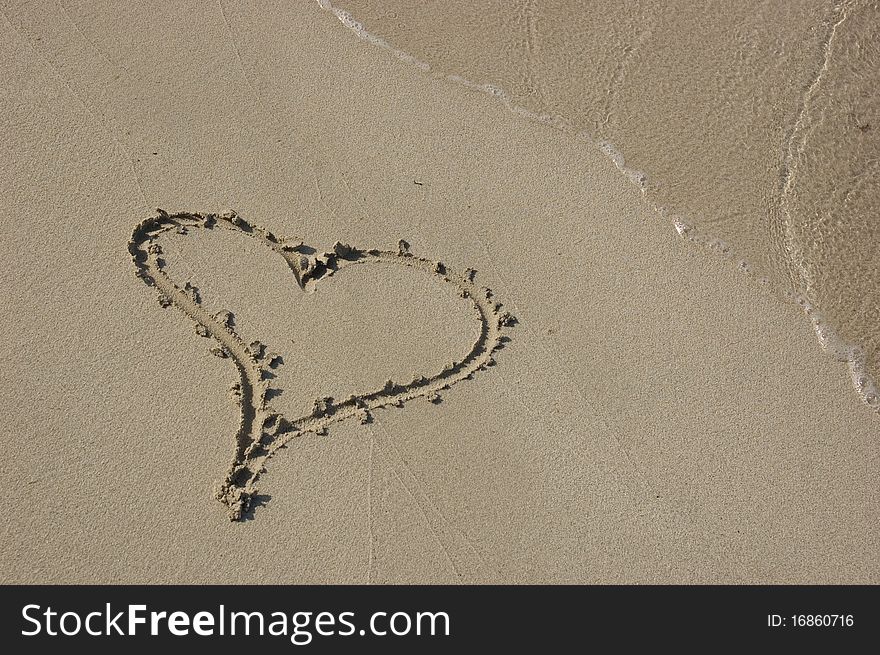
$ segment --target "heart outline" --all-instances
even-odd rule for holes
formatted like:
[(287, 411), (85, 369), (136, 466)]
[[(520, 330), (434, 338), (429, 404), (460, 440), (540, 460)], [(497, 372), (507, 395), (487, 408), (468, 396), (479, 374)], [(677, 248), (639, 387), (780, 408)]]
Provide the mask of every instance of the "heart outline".
[[(309, 432), (321, 434), (332, 424), (353, 417), (368, 423), (372, 411), (391, 405), (400, 406), (421, 396), (436, 401), (440, 392), (494, 364), (494, 355), (508, 340), (504, 329), (516, 324), (516, 319), (497, 302), (492, 291), (474, 283), (475, 270), (469, 269), (463, 275), (450, 270), (442, 263), (413, 255), (405, 241), (399, 241), (397, 250), (359, 249), (337, 242), (331, 251), (319, 255), (301, 242), (292, 243), (230, 211), (221, 214), (180, 212), (172, 215), (158, 208), (156, 215), (142, 221), (134, 228), (128, 247), (138, 278), (158, 291), (159, 303), (163, 308), (173, 305), (193, 321), (200, 336), (212, 338), (221, 345), (211, 351), (232, 360), (240, 375), (238, 401), (240, 420), (235, 439), (235, 455), (222, 482), (215, 490), (215, 498), (226, 504), (230, 521), (242, 520), (257, 495), (257, 482), (270, 458), (293, 439)], [(181, 289), (166, 272), (160, 238), (171, 231), (184, 234), (193, 229), (226, 229), (245, 234), (268, 246), (285, 260), (301, 289), (308, 290), (343, 268), (372, 263), (397, 264), (437, 277), (457, 288), (459, 295), (470, 300), (481, 324), (479, 335), (464, 358), (450, 363), (431, 377), (420, 376), (404, 385), (388, 380), (382, 389), (351, 396), (339, 403), (328, 397), (316, 399), (313, 412), (290, 421), (272, 409), (267, 398), (269, 387), (266, 374), (273, 363), (260, 341), (247, 345), (232, 327), (229, 312), (212, 315), (201, 305), (197, 291), (187, 283)]]

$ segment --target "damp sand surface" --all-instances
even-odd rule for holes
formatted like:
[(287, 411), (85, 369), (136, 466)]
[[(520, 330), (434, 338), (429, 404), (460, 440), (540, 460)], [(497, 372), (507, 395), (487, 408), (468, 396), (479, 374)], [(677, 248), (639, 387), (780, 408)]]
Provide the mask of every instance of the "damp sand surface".
[[(2, 465), (14, 510), (1, 537), (0, 577), (15, 582), (878, 582), (877, 422), (853, 392), (844, 364), (825, 357), (799, 307), (783, 304), (753, 276), (683, 239), (600, 150), (512, 113), (488, 95), (436, 79), (354, 35), (318, 5), (286, 2), (244, 9), (223, 3), (176, 10), (68, 3), (49, 7), (3, 6), (3, 146), (9, 166), (0, 178), (10, 219), (3, 224), (4, 427), (10, 449)], [(223, 475), (258, 454), (237, 438), (242, 406), (228, 392), (241, 377), (233, 358), (216, 356), (219, 309), (232, 309), (246, 349), (257, 340), (284, 361), (273, 373), (291, 422), (315, 396), (367, 396), (388, 370), (404, 384), (441, 374), (486, 333), (485, 316), (456, 294), (468, 283), (488, 289), (515, 319), (491, 365), (462, 377), (434, 399), (420, 393), (321, 425), (311, 424), (266, 461), (246, 516), (234, 517), (215, 495), (218, 482), (244, 483)], [(354, 264), (303, 291), (303, 277), (269, 246), (231, 228), (216, 241), (200, 227), (160, 243), (179, 301), (163, 308), (139, 265), (160, 256), (132, 234), (140, 223), (163, 219), (156, 206), (175, 216), (235, 215), (314, 249), (307, 259), (332, 251), (336, 242), (397, 259), (402, 238), (425, 270), (408, 271), (390, 261), (388, 277), (373, 278), (383, 265)], [(432, 266), (439, 260), (458, 278), (451, 287)], [(198, 292), (206, 317), (184, 301)], [(305, 407), (318, 415), (335, 406)]]
[(436, 78), (454, 80), (491, 94), (511, 109), (601, 146), (668, 219), (690, 227), (689, 236), (771, 282), (782, 301), (798, 299), (822, 325), (819, 337), (831, 357), (852, 362), (856, 390), (871, 410), (880, 410), (876, 380), (880, 367), (880, 232), (875, 216), (880, 212), (880, 102), (874, 90), (880, 85), (880, 9), (871, 1), (763, 3), (650, 2), (612, 8), (597, 2), (428, 2), (342, 0), (322, 5), (337, 12), (347, 26), (397, 51)]

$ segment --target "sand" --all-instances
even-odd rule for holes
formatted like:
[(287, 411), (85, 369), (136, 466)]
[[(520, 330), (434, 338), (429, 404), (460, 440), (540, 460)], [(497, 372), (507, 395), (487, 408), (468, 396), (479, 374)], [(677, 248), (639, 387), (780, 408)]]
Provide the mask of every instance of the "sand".
[[(701, 232), (701, 240), (771, 281), (777, 291), (795, 294), (821, 318), (827, 350), (838, 359), (863, 360), (866, 376), (876, 379), (880, 366), (880, 235), (875, 218), (880, 210), (880, 185), (874, 184), (880, 159), (880, 103), (872, 90), (880, 85), (880, 10), (868, 0), (770, 3), (753, 1), (734, 3), (657, 2), (632, 4), (615, 11), (600, 3), (507, 1), (426, 3), (343, 0), (330, 5), (348, 26), (380, 35), (388, 46), (405, 52), (438, 78), (456, 80), (491, 93), (505, 104), (604, 146), (654, 206)], [(867, 383), (858, 391), (880, 411), (880, 392)]]
[[(2, 6), (3, 245), (3, 312), (4, 477), (11, 481), (0, 571), (3, 582), (293, 583), (316, 582), (878, 582), (877, 416), (854, 391), (847, 364), (827, 356), (798, 304), (782, 302), (773, 285), (682, 235), (595, 142), (517, 114), (494, 97), (431, 73), (346, 29), (331, 12), (312, 3), (236, 4), (224, 2), (175, 8), (104, 3)], [(272, 415), (266, 434), (252, 427)], [(155, 235), (137, 225), (172, 228)]]

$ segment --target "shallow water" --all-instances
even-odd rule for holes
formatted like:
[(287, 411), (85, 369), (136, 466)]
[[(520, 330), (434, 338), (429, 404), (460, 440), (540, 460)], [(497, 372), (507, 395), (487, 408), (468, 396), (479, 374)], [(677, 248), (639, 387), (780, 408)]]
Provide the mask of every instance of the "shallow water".
[[(684, 235), (715, 249), (804, 307), (824, 348), (839, 359), (850, 359), (854, 385), (869, 406), (880, 407), (871, 379), (880, 368), (880, 187), (875, 180), (880, 166), (880, 99), (880, 10), (872, 3), (642, 3), (610, 8), (603, 3), (504, 1), (415, 3), (398, 0), (376, 3), (358, 0), (321, 1), (323, 7), (336, 10), (343, 22), (423, 69), (490, 92), (522, 113), (583, 136), (602, 147)], [(864, 356), (850, 348), (858, 343)]]

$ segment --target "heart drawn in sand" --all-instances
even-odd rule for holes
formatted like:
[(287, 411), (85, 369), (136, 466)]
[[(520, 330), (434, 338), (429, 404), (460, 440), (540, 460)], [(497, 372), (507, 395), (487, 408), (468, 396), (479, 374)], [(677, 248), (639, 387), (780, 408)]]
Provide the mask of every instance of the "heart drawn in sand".
[[(294, 438), (308, 432), (323, 434), (332, 423), (354, 417), (363, 423), (370, 422), (372, 410), (391, 405), (400, 406), (413, 399), (423, 397), (436, 402), (440, 392), (494, 364), (494, 354), (508, 339), (503, 332), (517, 321), (494, 300), (492, 290), (475, 284), (472, 269), (461, 275), (448, 269), (443, 263), (414, 256), (405, 241), (400, 241), (397, 250), (360, 249), (337, 242), (330, 251), (321, 254), (299, 242), (291, 242), (245, 220), (233, 212), (218, 214), (180, 213), (170, 214), (159, 209), (157, 215), (141, 222), (135, 228), (128, 246), (138, 277), (148, 285), (157, 288), (160, 307), (174, 306), (195, 322), (197, 335), (216, 341), (210, 352), (232, 361), (241, 377), (235, 388), (240, 411), (240, 422), (234, 440), (234, 458), (215, 493), (216, 498), (226, 505), (231, 521), (244, 518), (257, 492), (256, 484), (270, 457)], [(189, 283), (179, 286), (168, 275), (162, 255), (162, 238), (169, 233), (185, 234), (194, 229), (227, 229), (251, 237), (272, 250), (285, 260), (297, 285), (304, 291), (314, 290), (315, 286), (344, 267), (371, 264), (403, 266), (414, 272), (432, 276), (455, 287), (461, 297), (469, 299), (481, 324), (479, 335), (468, 352), (438, 372), (402, 383), (389, 380), (382, 388), (353, 395), (342, 401), (327, 397), (316, 399), (312, 413), (296, 418), (288, 418), (273, 410), (267, 393), (270, 370), (280, 364), (280, 357), (270, 352), (259, 340), (248, 344), (235, 332), (231, 313), (224, 311), (212, 314), (203, 307), (197, 291)]]

